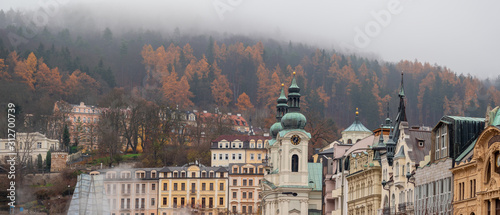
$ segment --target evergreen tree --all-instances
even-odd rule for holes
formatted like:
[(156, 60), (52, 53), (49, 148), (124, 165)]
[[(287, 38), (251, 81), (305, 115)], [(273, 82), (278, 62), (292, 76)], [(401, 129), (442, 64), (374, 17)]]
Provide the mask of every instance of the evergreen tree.
[(70, 143), (70, 136), (69, 131), (67, 125), (64, 126), (63, 137), (63, 144), (65, 147), (69, 147)]
[(38, 154), (37, 159), (37, 167), (38, 171), (42, 170), (43, 166), (43, 162), (41, 154)]
[(46, 161), (46, 168), (50, 173), (51, 165), (51, 153), (50, 149), (47, 153), (45, 163)]

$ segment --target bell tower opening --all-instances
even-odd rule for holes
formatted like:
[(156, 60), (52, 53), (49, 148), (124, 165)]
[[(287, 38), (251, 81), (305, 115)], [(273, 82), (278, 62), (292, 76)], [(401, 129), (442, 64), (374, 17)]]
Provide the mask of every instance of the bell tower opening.
[(291, 168), (292, 172), (298, 172), (298, 168), (299, 160), (298, 154), (297, 156), (296, 154), (292, 156), (292, 166)]

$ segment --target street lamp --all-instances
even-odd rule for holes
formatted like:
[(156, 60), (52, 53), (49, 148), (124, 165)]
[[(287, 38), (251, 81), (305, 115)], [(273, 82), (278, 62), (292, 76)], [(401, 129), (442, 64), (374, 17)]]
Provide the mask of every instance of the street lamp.
[[(382, 184), (384, 190), (387, 190), (389, 192), (388, 207), (389, 212), (388, 214), (390, 215), (391, 213), (391, 208), (390, 203), (391, 193), (390, 188), (385, 189), (387, 188), (384, 187), (388, 184), (388, 181), (387, 183), (384, 179), (381, 184)], [(383, 213), (385, 214), (384, 211)]]
[(413, 177), (415, 173), (413, 173), (407, 172), (406, 177), (408, 182), (413, 184), (415, 187), (415, 178)]

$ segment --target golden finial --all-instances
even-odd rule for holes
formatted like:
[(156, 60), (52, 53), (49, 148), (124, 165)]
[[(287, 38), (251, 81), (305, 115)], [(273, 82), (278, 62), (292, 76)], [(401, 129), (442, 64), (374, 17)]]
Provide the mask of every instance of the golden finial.
[(294, 71), (293, 74), (294, 75), (297, 73)]
[(282, 83), (281, 86), (284, 87), (284, 83)]
[(356, 108), (356, 110), (355, 114), (358, 115), (359, 115), (358, 108)]

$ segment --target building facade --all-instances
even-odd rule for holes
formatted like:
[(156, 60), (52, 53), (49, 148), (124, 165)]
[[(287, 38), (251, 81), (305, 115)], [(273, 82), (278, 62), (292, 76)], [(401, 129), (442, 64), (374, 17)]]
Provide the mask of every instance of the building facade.
[(162, 168), (159, 172), (159, 184), (160, 190), (158, 196), (158, 215), (170, 215), (186, 213), (196, 213), (204, 215), (214, 215), (228, 211), (228, 171), (226, 167), (207, 167), (201, 164), (192, 163), (179, 167), (168, 167)]
[(295, 72), (291, 84), (288, 90), (288, 98), (285, 96), (283, 84), (277, 103), (277, 122), (271, 126), (270, 131), (272, 138), (266, 145), (268, 152), (267, 165), (262, 185), (262, 206), (263, 214), (303, 214), (320, 214), (322, 206), (322, 165), (319, 163), (308, 163), (308, 146), (311, 135), (304, 130), (307, 121), (304, 115), (300, 113), (300, 89), (296, 83)]
[(158, 186), (158, 173), (161, 168), (137, 168), (135, 169), (115, 169), (92, 171), (89, 175), (102, 175), (104, 179), (104, 187), (111, 215), (157, 215), (159, 187)]
[(60, 145), (58, 140), (48, 138), (44, 135), (38, 132), (31, 133), (16, 133), (16, 137), (12, 151), (9, 143), (9, 139), (0, 139), (0, 162), (5, 162), (11, 157), (9, 153), (14, 153), (17, 158), (19, 163), (19, 159), (26, 164), (30, 162), (35, 165), (38, 155), (41, 155), (42, 161), (46, 160), (48, 150), (55, 151), (59, 150)]
[(230, 212), (240, 214), (258, 214), (260, 206), (260, 201), (259, 194), (261, 190), (260, 185), (264, 175), (263, 168), (263, 164), (230, 164), (229, 171), (229, 208)]
[(387, 140), (383, 145), (385, 149), (379, 150), (382, 173), (382, 204), (379, 211), (384, 214), (414, 214), (414, 181), (409, 180), (406, 176), (410, 175), (414, 172), (416, 167), (425, 165), (430, 161), (429, 157), (429, 153), (431, 145), (431, 132), (429, 127), (409, 127), (406, 115), (406, 107), (405, 94), (403, 82), (403, 74), (402, 74), (400, 87), (398, 95), (400, 100), (399, 105), (398, 112), (394, 121), (394, 125)]
[(70, 138), (72, 143), (76, 142), (86, 150), (97, 150), (98, 144), (97, 125), (101, 114), (103, 110), (95, 106), (89, 105), (85, 105), (84, 101), (79, 104), (69, 104), (70, 107), (62, 107), (67, 103), (60, 102), (56, 102), (54, 106), (54, 113), (60, 110), (69, 111), (67, 114), (67, 118), (66, 122), (69, 124), (68, 129), (70, 134)]
[(413, 177), (415, 178), (415, 214), (420, 215), (432, 213), (453, 214), (452, 199), (454, 193), (453, 182), (453, 175), (449, 169), (453, 168), (455, 163), (454, 161), (458, 156), (462, 152), (470, 145), (472, 144), (484, 127), (484, 118), (478, 118), (454, 116), (444, 116), (432, 130), (431, 139), (430, 163), (424, 166), (417, 168)]
[(266, 150), (264, 146), (271, 137), (260, 136), (238, 135), (221, 135), (216, 139), (212, 141), (211, 149), (211, 166), (219, 166), (228, 167), (230, 163), (262, 163), (262, 161), (266, 156)]
[(454, 193), (453, 206), (454, 214), (464, 215), (475, 214), (481, 214), (496, 215), (500, 214), (500, 184), (497, 183), (500, 181), (500, 116), (499, 106), (494, 109), (487, 112), (486, 121), (486, 128), (481, 133), (472, 145), (471, 150), (466, 150), (457, 158), (458, 164), (451, 170), (454, 177)]
[(362, 139), (356, 143), (347, 151), (345, 156), (349, 158), (349, 173), (346, 177), (348, 184), (348, 202), (347, 200), (348, 208), (348, 215), (376, 215), (381, 202), (382, 187), (380, 186), (382, 173), (380, 163), (376, 160), (374, 160), (374, 151), (369, 149), (379, 141), (373, 134), (367, 137)]

